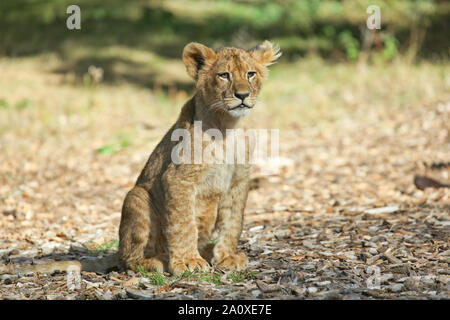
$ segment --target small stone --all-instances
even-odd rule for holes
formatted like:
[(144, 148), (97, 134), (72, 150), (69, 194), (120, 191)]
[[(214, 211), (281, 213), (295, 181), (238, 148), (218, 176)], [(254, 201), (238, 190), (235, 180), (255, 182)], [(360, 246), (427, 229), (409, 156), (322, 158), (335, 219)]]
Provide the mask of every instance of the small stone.
[(365, 213), (370, 214), (378, 214), (393, 213), (399, 210), (399, 206), (388, 206), (384, 207), (376, 208), (364, 210)]
[(260, 225), (253, 227), (249, 229), (249, 232), (254, 232), (264, 229), (264, 226), (263, 225)]
[(361, 297), (359, 295), (355, 294), (351, 294), (347, 295), (342, 299), (347, 300), (361, 300)]
[(402, 283), (411, 278), (409, 277), (403, 277), (398, 279), (395, 281)]
[(318, 290), (318, 288), (316, 287), (308, 287), (307, 290), (309, 291), (307, 292), (312, 294), (317, 292)]
[(345, 252), (344, 255), (346, 257), (349, 259), (354, 260), (358, 259), (357, 258), (354, 254), (354, 252)]
[(98, 288), (100, 285), (100, 283), (95, 283), (88, 281), (84, 279), (82, 280), (86, 285), (86, 289), (94, 288)]
[(364, 241), (364, 246), (367, 247), (372, 247), (377, 248), (377, 244), (373, 242), (369, 241)]
[(14, 280), (18, 279), (18, 277), (17, 275), (3, 274), (5, 275), (0, 275), (0, 280), (3, 280), (3, 284), (7, 285), (12, 283)]
[(38, 253), (38, 250), (36, 249), (29, 249), (31, 250), (26, 250), (21, 252), (21, 256), (31, 257), (35, 257)]
[(376, 255), (366, 260), (366, 263), (369, 265), (373, 264), (375, 262), (382, 257), (380, 256), (382, 255), (377, 254), (379, 255)]
[(325, 295), (324, 299), (329, 300), (335, 300), (342, 299), (342, 296), (338, 291), (334, 290), (329, 292)]
[(256, 280), (255, 283), (260, 291), (264, 293), (274, 292), (282, 290), (281, 289), (281, 287), (277, 285), (270, 285), (265, 283), (265, 282), (258, 280)]
[(127, 293), (130, 298), (142, 300), (149, 300), (153, 298), (153, 296), (142, 293), (138, 291), (132, 290), (126, 290)]
[(303, 244), (303, 246), (309, 249), (315, 249), (317, 246), (313, 244), (311, 243), (313, 242), (308, 241), (304, 241)]
[(127, 294), (126, 290), (120, 290), (118, 294), (118, 297), (122, 299), (126, 299), (127, 298)]
[(323, 281), (321, 282), (317, 282), (316, 285), (318, 285), (320, 287), (324, 287), (332, 283), (330, 282), (332, 281)]
[(112, 300), (114, 299), (114, 295), (108, 290), (108, 291), (104, 293), (101, 297), (102, 300)]
[(303, 265), (300, 267), (304, 270), (312, 270), (316, 268), (316, 266), (312, 264), (306, 264), (304, 265)]
[(393, 274), (391, 273), (386, 273), (388, 274), (383, 274), (379, 279), (381, 283), (383, 283), (387, 282), (393, 278)]
[(309, 278), (304, 281), (306, 282), (314, 282), (319, 280), (319, 278), (317, 277), (312, 277), (314, 278)]
[(445, 269), (441, 268), (442, 269), (437, 269), (437, 272), (440, 274), (450, 275), (450, 271), (449, 269)]
[(76, 300), (78, 295), (77, 293), (73, 293), (75, 294), (70, 294), (65, 296), (64, 299), (67, 300)]
[(421, 280), (424, 284), (429, 285), (433, 285), (435, 282), (435, 278), (437, 278), (433, 275), (428, 275), (430, 276), (425, 276), (421, 278)]
[(402, 291), (404, 287), (403, 284), (395, 284), (393, 285), (392, 285), (390, 289), (392, 293), (393, 292), (398, 292)]
[(273, 233), (276, 238), (279, 239), (288, 238), (292, 233), (292, 231), (288, 230), (280, 230), (278, 231), (277, 231)]
[(259, 297), (260, 293), (260, 290), (252, 290), (251, 293), (251, 295), (255, 298)]
[(57, 243), (44, 243), (41, 247), (42, 253), (43, 255), (47, 255), (52, 254), (55, 249), (58, 245)]

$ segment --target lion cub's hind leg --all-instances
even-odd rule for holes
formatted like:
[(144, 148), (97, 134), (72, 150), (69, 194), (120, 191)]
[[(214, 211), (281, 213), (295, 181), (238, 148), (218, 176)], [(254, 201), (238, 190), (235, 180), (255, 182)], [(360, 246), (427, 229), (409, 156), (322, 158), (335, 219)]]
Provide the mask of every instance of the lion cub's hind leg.
[(157, 228), (157, 221), (151, 221), (151, 206), (149, 194), (143, 187), (136, 186), (126, 196), (123, 207), (119, 231), (119, 256), (124, 268), (136, 271), (138, 266), (144, 267), (147, 271), (156, 270), (162, 272), (167, 262), (166, 256), (162, 254), (157, 255), (156, 248), (156, 241), (155, 237), (158, 235)]

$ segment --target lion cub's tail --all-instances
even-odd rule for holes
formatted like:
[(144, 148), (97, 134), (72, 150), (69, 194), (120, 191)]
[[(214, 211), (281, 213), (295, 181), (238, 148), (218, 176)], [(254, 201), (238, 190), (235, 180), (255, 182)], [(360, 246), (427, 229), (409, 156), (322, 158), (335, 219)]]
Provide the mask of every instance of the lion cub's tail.
[(40, 273), (51, 274), (58, 271), (61, 272), (66, 272), (70, 270), (78, 269), (80, 271), (103, 273), (107, 273), (111, 271), (119, 268), (119, 261), (117, 253), (115, 253), (110, 255), (98, 258), (94, 257), (88, 257), (78, 260), (55, 261), (31, 265), (11, 264), (0, 264), (0, 274), (19, 274), (23, 275), (33, 273)]

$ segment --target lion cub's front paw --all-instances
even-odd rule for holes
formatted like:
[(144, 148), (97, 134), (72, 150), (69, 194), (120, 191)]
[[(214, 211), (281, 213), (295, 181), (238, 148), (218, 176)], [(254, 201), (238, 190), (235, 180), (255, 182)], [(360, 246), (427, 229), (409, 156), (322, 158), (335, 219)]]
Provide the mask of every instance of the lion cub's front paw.
[(228, 255), (220, 259), (221, 260), (213, 258), (213, 263), (217, 265), (218, 267), (226, 269), (234, 269), (241, 270), (245, 268), (248, 264), (248, 259), (245, 254), (241, 252), (241, 253), (234, 254)]
[(204, 271), (208, 271), (209, 269), (209, 265), (207, 261), (200, 257), (195, 257), (193, 258), (177, 259), (173, 259), (169, 264), (169, 271), (174, 275), (179, 275), (183, 274), (186, 270), (193, 271), (197, 270)]

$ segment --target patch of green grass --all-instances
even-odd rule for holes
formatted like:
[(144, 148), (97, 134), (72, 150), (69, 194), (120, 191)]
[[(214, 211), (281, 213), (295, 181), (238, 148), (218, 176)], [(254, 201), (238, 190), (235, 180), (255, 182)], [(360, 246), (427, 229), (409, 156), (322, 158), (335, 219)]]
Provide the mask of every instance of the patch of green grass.
[(124, 148), (125, 148), (131, 145), (132, 141), (129, 135), (121, 133), (122, 134), (119, 134), (117, 138), (117, 142), (112, 144), (108, 144), (96, 149), (96, 152), (103, 155), (112, 155)]
[(119, 141), (121, 149), (127, 147), (131, 145), (131, 139), (129, 135), (124, 134), (120, 134), (119, 137), (120, 141)]
[(247, 269), (242, 271), (237, 271), (235, 270), (231, 272), (227, 275), (227, 280), (231, 280), (234, 283), (238, 283), (243, 282), (247, 280), (254, 279), (257, 274), (257, 272)]
[(97, 153), (104, 155), (111, 155), (117, 152), (118, 150), (116, 146), (112, 145), (104, 145), (96, 150)]
[(9, 107), (9, 103), (4, 99), (0, 99), (0, 109), (5, 109)]
[[(182, 274), (178, 276), (166, 276), (160, 272), (154, 271), (147, 271), (144, 267), (137, 265), (137, 272), (143, 277), (149, 279), (151, 284), (158, 286), (163, 286), (175, 281), (181, 281), (206, 282), (211, 283), (217, 285), (223, 285), (227, 283), (223, 279), (223, 274), (218, 271), (204, 272), (206, 271), (191, 271), (187, 270)], [(230, 281), (233, 283), (238, 283), (243, 282), (254, 279), (257, 273), (253, 271), (247, 269), (242, 271), (232, 271), (226, 276), (226, 280)]]
[(186, 270), (180, 277), (179, 275), (179, 279), (184, 280), (191, 281), (208, 282), (212, 283), (216, 285), (221, 285), (225, 283), (221, 280), (221, 274), (217, 272), (192, 271)]
[(18, 102), (15, 106), (17, 110), (23, 110), (29, 108), (32, 104), (31, 100), (27, 99), (23, 99), (22, 101)]
[(143, 277), (147, 277), (149, 273), (146, 268), (139, 265), (137, 265), (136, 268), (138, 273)]
[(137, 267), (137, 271), (141, 276), (146, 278), (150, 280), (150, 284), (157, 286), (163, 286), (169, 283), (170, 282), (170, 278), (165, 276), (165, 275), (157, 271), (154, 271), (150, 272), (143, 267), (139, 265)]
[(153, 285), (160, 286), (166, 285), (168, 283), (168, 279), (164, 275), (159, 272), (152, 272), (147, 278), (149, 279), (151, 284)]
[(109, 249), (114, 248), (119, 246), (119, 240), (112, 240), (114, 241), (105, 242), (101, 244), (93, 243), (88, 243), (85, 247), (89, 250), (89, 254), (92, 255), (97, 255), (105, 252)]

